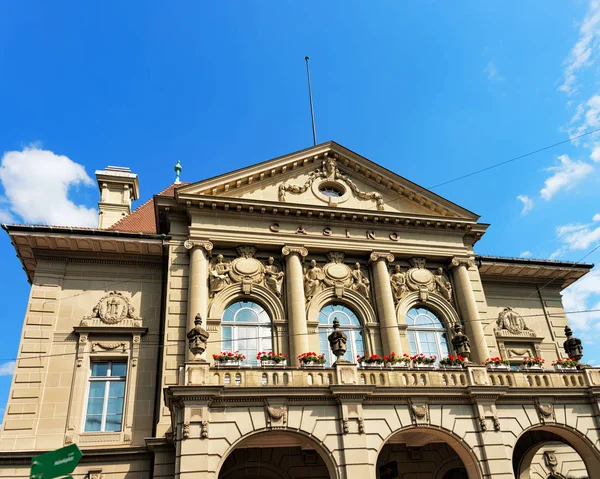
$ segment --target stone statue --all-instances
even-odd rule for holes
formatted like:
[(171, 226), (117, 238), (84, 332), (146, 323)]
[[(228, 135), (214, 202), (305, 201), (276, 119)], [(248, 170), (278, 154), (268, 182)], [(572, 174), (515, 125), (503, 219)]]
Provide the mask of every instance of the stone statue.
[(346, 344), (348, 339), (346, 334), (340, 329), (340, 324), (338, 319), (334, 317), (333, 324), (333, 331), (328, 337), (329, 344), (331, 349), (333, 353), (336, 357), (336, 363), (340, 362), (341, 363), (349, 361), (342, 359), (347, 350)]
[(452, 345), (455, 353), (463, 357), (468, 361), (470, 360), (470, 356), (471, 348), (469, 339), (467, 335), (462, 332), (462, 327), (460, 323), (456, 323), (453, 328), (455, 333), (454, 337), (452, 339)]
[(197, 314), (194, 321), (194, 327), (187, 333), (188, 343), (188, 347), (190, 351), (194, 354), (194, 359), (196, 360), (200, 359), (200, 355), (206, 350), (207, 342), (209, 337), (209, 333), (202, 327), (202, 319), (200, 315), (201, 314)]
[(312, 259), (310, 264), (310, 268), (305, 272), (304, 286), (306, 298), (309, 301), (318, 292), (320, 288), (321, 282), (324, 278), (323, 270), (317, 265), (316, 260)]
[(231, 280), (229, 276), (229, 271), (231, 270), (231, 266), (223, 261), (224, 258), (222, 254), (218, 254), (216, 261), (213, 265), (210, 272), (210, 296), (213, 297), (220, 291), (230, 284)]
[(269, 256), (267, 264), (265, 267), (265, 282), (267, 287), (272, 291), (279, 297), (281, 297), (281, 292), (284, 275), (274, 263), (274, 258)]
[(360, 263), (355, 263), (354, 269), (352, 271), (352, 276), (353, 280), (352, 289), (356, 291), (367, 299), (369, 299), (369, 289), (370, 283), (368, 279), (361, 269)]
[(583, 349), (582, 342), (579, 338), (574, 338), (571, 328), (567, 325), (564, 330), (567, 337), (567, 340), (563, 343), (564, 350), (568, 357), (574, 359), (579, 362), (583, 356)]
[(406, 280), (405, 274), (401, 270), (401, 266), (397, 264), (394, 268), (394, 273), (390, 276), (390, 280), (391, 284), (393, 297), (395, 302), (399, 302), (405, 295), (407, 291)]
[(450, 282), (448, 278), (444, 274), (442, 268), (437, 268), (434, 275), (435, 285), (436, 283), (437, 292), (449, 302), (453, 301), (452, 300), (452, 287)]

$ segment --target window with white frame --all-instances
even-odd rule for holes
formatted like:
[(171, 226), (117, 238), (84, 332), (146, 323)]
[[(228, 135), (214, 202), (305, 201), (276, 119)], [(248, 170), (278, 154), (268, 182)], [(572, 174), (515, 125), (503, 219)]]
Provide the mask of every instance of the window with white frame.
[(85, 418), (84, 432), (116, 432), (121, 431), (122, 427), (127, 367), (127, 361), (92, 361), (91, 366), (91, 371), (89, 382), (88, 397)]
[(245, 364), (252, 365), (259, 365), (256, 357), (259, 352), (265, 352), (272, 351), (273, 346), (271, 318), (262, 306), (257, 303), (250, 301), (240, 301), (232, 303), (224, 312), (222, 319), (222, 351), (226, 351), (231, 352), (238, 351), (246, 357)]
[(423, 354), (427, 356), (436, 356), (438, 360), (444, 358), (449, 354), (448, 337), (446, 330), (442, 322), (435, 313), (428, 309), (423, 307), (413, 307), (408, 312), (406, 316), (407, 332), (411, 355), (419, 354)]
[(348, 340), (346, 344), (347, 350), (343, 359), (352, 362), (356, 362), (356, 355), (364, 356), (365, 352), (363, 336), (363, 326), (355, 313), (349, 308), (341, 304), (328, 304), (321, 309), (318, 316), (319, 325), (320, 353), (325, 354), (326, 361), (326, 365), (330, 365), (337, 361), (329, 346), (328, 336), (333, 330), (333, 321), (336, 317), (339, 320), (341, 329), (346, 333)]

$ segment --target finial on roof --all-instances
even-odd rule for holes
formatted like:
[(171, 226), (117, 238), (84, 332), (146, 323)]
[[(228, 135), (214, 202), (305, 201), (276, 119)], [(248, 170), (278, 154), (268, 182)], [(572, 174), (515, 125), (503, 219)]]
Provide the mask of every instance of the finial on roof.
[(182, 170), (182, 167), (179, 160), (178, 159), (174, 168), (175, 174), (176, 172), (175, 184), (179, 184), (180, 182), (180, 174)]

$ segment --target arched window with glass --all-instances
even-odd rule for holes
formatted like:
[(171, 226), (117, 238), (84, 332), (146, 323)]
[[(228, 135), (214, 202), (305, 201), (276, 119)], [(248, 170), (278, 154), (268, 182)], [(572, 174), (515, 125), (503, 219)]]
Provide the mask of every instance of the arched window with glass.
[(449, 354), (448, 337), (446, 330), (442, 322), (436, 314), (427, 308), (421, 307), (413, 307), (408, 312), (406, 316), (407, 332), (411, 355), (419, 354), (423, 354), (427, 356), (436, 356), (438, 360), (444, 358)]
[(222, 351), (227, 351), (229, 352), (238, 351), (246, 356), (245, 364), (254, 365), (259, 365), (256, 358), (258, 351), (271, 351), (273, 342), (272, 337), (272, 328), (271, 319), (266, 311), (260, 304), (250, 301), (238, 301), (230, 305), (224, 312), (222, 318)]
[(344, 355), (344, 359), (354, 363), (357, 355), (364, 355), (365, 350), (364, 346), (363, 331), (363, 327), (355, 313), (349, 308), (341, 304), (329, 304), (322, 308), (318, 316), (319, 328), (320, 352), (325, 355), (327, 360), (326, 365), (330, 365), (334, 363), (336, 359), (329, 346), (328, 336), (333, 330), (333, 321), (336, 317), (339, 320), (341, 329), (345, 332), (348, 337), (346, 354)]

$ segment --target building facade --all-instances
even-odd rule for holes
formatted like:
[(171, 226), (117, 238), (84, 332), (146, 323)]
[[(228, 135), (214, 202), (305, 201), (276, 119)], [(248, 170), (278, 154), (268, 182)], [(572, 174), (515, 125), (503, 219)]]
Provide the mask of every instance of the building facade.
[[(99, 229), (34, 226), (5, 226), (31, 284), (18, 358), (0, 438), (0, 477), (28, 477), (31, 457), (75, 442), (85, 454), (73, 477), (100, 478), (312, 478), (495, 479), (600, 478), (600, 369), (581, 366), (555, 370), (550, 363), (580, 354), (580, 342), (573, 338), (561, 302), (561, 290), (583, 276), (592, 265), (480, 256), (473, 249), (488, 227), (475, 214), (387, 170), (336, 143), (330, 142), (197, 183), (176, 183), (132, 211), (131, 202), (139, 197), (138, 177), (125, 168), (110, 167), (96, 173), (101, 196)], [(450, 354), (466, 357), (466, 366), (450, 367), (438, 362)], [(286, 362), (272, 363), (256, 358), (269, 352), (286, 356)], [(523, 368), (523, 358), (544, 358), (544, 366)], [(308, 354), (325, 362), (302, 365), (296, 357)], [(237, 354), (246, 356), (241, 363), (213, 359)], [(498, 366), (482, 364), (494, 356), (503, 359)], [(389, 363), (391, 352), (400, 362)], [(389, 360), (383, 365), (373, 355)]]

